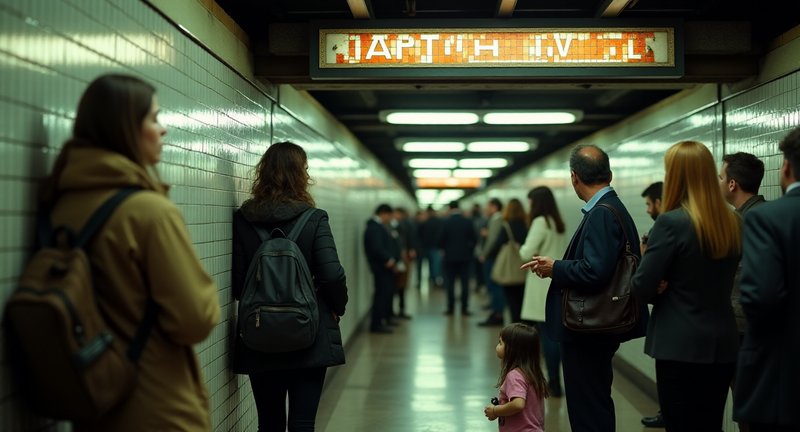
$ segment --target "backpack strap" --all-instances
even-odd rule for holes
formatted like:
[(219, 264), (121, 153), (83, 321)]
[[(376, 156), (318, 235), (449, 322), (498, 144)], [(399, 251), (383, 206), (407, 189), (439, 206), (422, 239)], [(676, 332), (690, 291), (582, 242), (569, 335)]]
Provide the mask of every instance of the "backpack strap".
[(132, 194), (142, 189), (140, 188), (126, 188), (119, 191), (100, 206), (90, 217), (88, 221), (80, 231), (78, 235), (75, 247), (84, 248), (93, 237), (102, 227), (120, 203)]
[(299, 217), (297, 221), (288, 235), (287, 238), (295, 242), (299, 236), (301, 231), (308, 221), (309, 219), (316, 209), (312, 207), (304, 211)]
[(127, 351), (128, 358), (135, 364), (137, 363), (142, 353), (150, 333), (157, 321), (157, 318), (160, 307), (153, 299), (152, 297), (148, 297), (145, 310), (144, 316)]

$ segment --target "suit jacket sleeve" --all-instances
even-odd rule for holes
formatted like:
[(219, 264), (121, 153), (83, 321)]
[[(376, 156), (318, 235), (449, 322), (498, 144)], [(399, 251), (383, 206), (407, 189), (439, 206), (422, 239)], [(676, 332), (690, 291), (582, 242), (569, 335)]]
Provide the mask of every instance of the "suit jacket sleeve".
[(391, 252), (388, 244), (383, 243), (382, 238), (388, 237), (388, 233), (383, 233), (378, 230), (384, 230), (386, 229), (376, 223), (375, 224), (369, 223), (365, 235), (365, 245), (366, 253), (370, 256), (375, 257), (375, 262), (385, 265), (391, 258)]
[(768, 215), (761, 212), (759, 208), (748, 212), (745, 217), (743, 241), (742, 277), (740, 286), (741, 292), (740, 301), (748, 321), (752, 328), (757, 329), (760, 323), (770, 322), (771, 318), (785, 302), (788, 296), (784, 274), (787, 264), (778, 240), (782, 235), (779, 231), (777, 225), (768, 220)]
[(487, 225), (487, 237), (482, 250), (481, 255), (485, 257), (491, 255), (490, 251), (494, 244), (497, 237), (503, 229), (502, 226), (502, 222), (503, 222), (501, 218), (490, 218)]
[[(676, 232), (681, 229), (676, 225), (670, 214), (664, 214), (657, 219), (651, 231), (647, 249), (632, 280), (632, 288), (634, 296), (641, 301), (653, 303), (658, 295), (657, 291), (660, 281), (668, 279), (668, 271), (672, 266), (677, 250), (677, 243)], [(689, 226), (683, 229), (694, 229)]]
[(582, 290), (587, 293), (591, 293), (604, 289), (605, 285), (612, 277), (616, 268), (616, 263), (621, 250), (622, 236), (621, 228), (610, 210), (601, 207), (597, 207), (585, 216), (587, 219), (577, 240), (581, 242), (582, 256), (572, 259), (558, 260), (554, 262), (552, 279), (560, 285), (567, 285), (575, 289)]

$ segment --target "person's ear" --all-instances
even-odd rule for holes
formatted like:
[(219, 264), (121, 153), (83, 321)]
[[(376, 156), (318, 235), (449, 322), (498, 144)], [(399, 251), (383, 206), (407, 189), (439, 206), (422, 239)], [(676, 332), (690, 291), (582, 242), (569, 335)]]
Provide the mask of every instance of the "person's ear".
[(656, 211), (660, 213), (660, 210), (662, 202), (660, 198), (657, 198), (653, 203), (653, 205), (656, 210)]
[(737, 189), (738, 185), (738, 184), (735, 179), (729, 179), (728, 182), (728, 188), (729, 192), (733, 192)]

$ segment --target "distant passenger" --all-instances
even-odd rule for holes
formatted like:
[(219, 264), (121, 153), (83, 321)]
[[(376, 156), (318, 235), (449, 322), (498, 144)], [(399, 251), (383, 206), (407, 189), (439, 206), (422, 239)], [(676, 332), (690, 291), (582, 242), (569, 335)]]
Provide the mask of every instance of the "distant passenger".
[(408, 283), (408, 277), (411, 272), (412, 263), (416, 260), (416, 242), (415, 225), (410, 219), (407, 210), (402, 207), (395, 207), (392, 225), (397, 235), (397, 242), (400, 249), (400, 255), (401, 259), (396, 268), (395, 278), (396, 284), (395, 294), (398, 298), (399, 312), (394, 312), (393, 300), (390, 311), (392, 317), (404, 319), (409, 319), (412, 317), (406, 313), (406, 307), (405, 300)]
[(497, 253), (497, 251), (493, 254), (489, 253), (492, 246), (503, 228), (502, 210), (503, 206), (500, 200), (496, 198), (489, 199), (486, 209), (486, 213), (488, 220), (486, 229), (479, 232), (483, 238), (483, 246), (478, 259), (483, 262), (484, 279), (490, 299), (490, 315), (483, 321), (478, 324), (480, 326), (502, 326), (504, 323), (504, 312), (506, 305), (505, 295), (502, 287), (491, 279), (491, 273)]
[[(659, 181), (651, 184), (642, 192), (641, 196), (645, 199), (646, 211), (651, 218), (655, 221), (661, 212), (663, 186), (663, 182)], [(654, 416), (642, 417), (641, 422), (644, 426), (654, 428), (663, 428), (665, 425), (661, 411)], [(642, 254), (646, 253), (647, 243), (649, 239), (650, 231), (642, 236), (640, 247)]]
[(484, 415), (491, 421), (498, 420), (500, 431), (544, 432), (544, 399), (548, 397), (548, 389), (540, 366), (540, 347), (539, 334), (535, 328), (521, 323), (514, 323), (501, 329), (499, 340), (495, 349), (498, 357), (501, 361), (501, 372), (497, 387), (499, 388), (499, 398), (492, 398), (492, 404), (484, 407)]
[(459, 207), (457, 200), (449, 203), (449, 215), (443, 224), (438, 242), (438, 246), (443, 252), (445, 285), (447, 292), (447, 304), (446, 315), (453, 315), (456, 300), (455, 293), (455, 287), (456, 277), (460, 280), (461, 291), (460, 296), (461, 315), (466, 316), (471, 314), (469, 310), (469, 273), (474, 247), (477, 241), (477, 237), (471, 220), (465, 217)]
[(475, 203), (472, 208), (471, 216), (478, 240), (474, 250), (474, 258), (471, 265), (471, 272), (474, 276), (476, 283), (475, 292), (480, 292), (485, 285), (484, 276), (483, 265), (479, 258), (482, 250), (484, 238), (481, 234), (481, 231), (486, 229), (488, 222), (479, 203)]
[[(327, 213), (320, 208), (312, 213), (295, 241), (305, 259), (314, 281), (319, 311), (319, 329), (316, 339), (310, 347), (298, 351), (267, 353), (250, 349), (240, 340), (234, 345), (234, 373), (249, 375), (258, 414), (259, 431), (285, 431), (287, 427), (287, 394), (288, 398), (288, 431), (313, 431), (327, 367), (344, 364), (345, 360), (338, 321), (344, 313), (348, 298), (345, 273), (340, 264)], [(237, 300), (241, 298), (249, 265), (261, 242), (256, 226), (271, 232), (277, 228), (288, 235), (301, 214), (316, 205), (308, 190), (309, 182), (306, 152), (299, 146), (289, 141), (271, 144), (256, 167), (255, 181), (252, 186), (252, 195), (233, 215), (232, 293)]]
[(780, 172), (780, 184), (784, 194), (782, 198), (763, 204), (747, 213), (744, 226), (741, 289), (741, 303), (747, 319), (747, 328), (738, 359), (734, 400), (734, 419), (749, 424), (751, 432), (800, 432), (800, 395), (798, 388), (800, 381), (800, 335), (796, 312), (800, 309), (800, 128), (794, 130), (779, 143), (779, 150), (784, 154)]
[[(503, 212), (502, 221), (503, 221), (502, 228), (489, 249), (487, 255), (497, 255), (502, 246), (511, 239), (519, 245), (524, 243), (527, 235), (528, 225), (526, 214), (521, 202), (518, 199), (514, 198), (508, 202)], [(522, 279), (520, 283), (507, 285), (500, 284), (503, 290), (506, 303), (509, 308), (512, 322), (521, 322), (521, 315), (525, 283)], [(509, 239), (509, 230), (512, 237), (513, 238)], [(525, 258), (530, 259), (532, 255), (530, 255)]]
[(667, 431), (721, 431), (724, 408), (734, 368), (739, 343), (734, 314), (729, 299), (741, 249), (739, 219), (726, 205), (719, 191), (713, 157), (705, 144), (693, 141), (683, 141), (672, 146), (666, 151), (663, 212), (656, 220), (639, 267), (632, 280), (633, 293), (640, 301), (654, 304), (645, 342), (645, 352), (656, 360), (656, 374), (659, 400)]
[(444, 286), (444, 281), (441, 251), (436, 241), (440, 237), (443, 226), (442, 220), (432, 206), (428, 206), (425, 212), (424, 222), (418, 225), (417, 230), (418, 235), (422, 247), (425, 251), (425, 257), (428, 263), (429, 275), (429, 281), (432, 287), (436, 287), (440, 288)]
[(373, 217), (367, 221), (364, 237), (364, 245), (366, 257), (373, 276), (374, 290), (372, 305), (370, 331), (374, 333), (391, 333), (389, 326), (392, 322), (389, 314), (395, 288), (395, 271), (400, 259), (399, 250), (396, 246), (389, 227), (392, 218), (393, 210), (388, 204), (380, 204), (376, 209)]
[(94, 273), (94, 288), (100, 310), (124, 347), (130, 344), (145, 313), (145, 306), (151, 299), (158, 307), (156, 329), (150, 332), (139, 361), (136, 386), (127, 400), (95, 423), (74, 425), (77, 431), (143, 431), (148, 430), (211, 431), (208, 395), (193, 346), (207, 338), (220, 319), (217, 288), (197, 258), (181, 212), (167, 197), (167, 186), (162, 183), (154, 168), (161, 159), (165, 128), (158, 122), (159, 106), (153, 86), (133, 76), (115, 74), (98, 77), (87, 87), (78, 105), (72, 137), (63, 147), (43, 188), (42, 206), (50, 208), (53, 226), (80, 227), (100, 204), (121, 188), (141, 189), (122, 202), (92, 242), (90, 258)]
[[(540, 186), (531, 190), (528, 194), (530, 212), (528, 217), (530, 228), (520, 250), (520, 255), (523, 260), (528, 260), (535, 256), (563, 256), (566, 246), (565, 226), (551, 189), (545, 186)], [(533, 324), (539, 330), (545, 321), (545, 306), (549, 282), (536, 276), (532, 273), (528, 273), (524, 288), (524, 295), (522, 303), (521, 316), (524, 322)], [(542, 331), (540, 335), (548, 376), (549, 391), (551, 396), (558, 397), (562, 396), (560, 367), (561, 363), (560, 348), (559, 344)]]
[[(748, 211), (765, 202), (764, 196), (757, 194), (764, 175), (764, 163), (752, 154), (740, 152), (723, 156), (723, 162), (719, 175), (720, 188), (726, 201), (735, 208), (736, 212), (743, 218)], [(738, 267), (732, 292), (731, 300), (736, 318), (740, 338), (743, 338), (746, 327), (746, 320), (739, 300), (740, 296), (740, 290), (739, 283), (741, 266)]]
[[(578, 197), (587, 203), (582, 209), (584, 216), (580, 226), (573, 235), (563, 259), (557, 260), (549, 256), (535, 256), (533, 260), (525, 265), (542, 277), (552, 277), (547, 296), (545, 330), (550, 338), (560, 342), (568, 413), (572, 432), (607, 432), (616, 430), (614, 402), (611, 396), (613, 377), (612, 360), (621, 343), (645, 335), (648, 312), (646, 305), (640, 305), (639, 313), (641, 318), (633, 329), (621, 334), (588, 334), (576, 332), (565, 327), (562, 322), (562, 296), (567, 288), (577, 292), (596, 293), (605, 290), (615, 273), (618, 261), (626, 245), (626, 238), (639, 238), (631, 216), (610, 184), (612, 177), (608, 155), (595, 145), (580, 145), (575, 147), (570, 156), (571, 182)], [(618, 223), (614, 213), (600, 204), (612, 206), (621, 216), (623, 224)], [(639, 255), (638, 242), (631, 245), (633, 254)]]

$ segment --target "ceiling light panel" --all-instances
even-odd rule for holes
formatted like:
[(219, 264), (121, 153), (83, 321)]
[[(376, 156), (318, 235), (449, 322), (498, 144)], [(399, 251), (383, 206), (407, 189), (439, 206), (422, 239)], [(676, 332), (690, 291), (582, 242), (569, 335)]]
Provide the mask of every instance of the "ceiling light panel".
[(406, 152), (463, 152), (466, 147), (465, 143), (454, 141), (411, 141), (403, 143), (402, 150)]
[(412, 176), (416, 178), (447, 178), (451, 177), (451, 171), (447, 169), (417, 169), (412, 171)]
[(467, 150), (471, 152), (523, 152), (531, 150), (531, 145), (525, 141), (475, 141), (469, 143), (467, 146)]
[(572, 111), (546, 112), (542, 111), (540, 112), (491, 112), (483, 115), (483, 122), (487, 124), (498, 125), (519, 125), (542, 124), (564, 124), (573, 123), (579, 120), (581, 116), (579, 112)]
[(469, 158), (467, 159), (461, 159), (458, 163), (459, 168), (478, 168), (483, 169), (500, 168), (505, 168), (508, 164), (508, 160), (504, 158)]
[(478, 123), (480, 119), (477, 113), (469, 112), (422, 112), (400, 111), (392, 112), (381, 112), (380, 117), (386, 122), (392, 124), (429, 125), (466, 125)]
[(408, 160), (408, 166), (411, 168), (437, 168), (444, 169), (455, 168), (458, 166), (458, 162), (454, 159), (438, 158), (416, 158)]
[(452, 172), (453, 177), (460, 178), (490, 178), (493, 174), (492, 170), (488, 169), (457, 169)]

